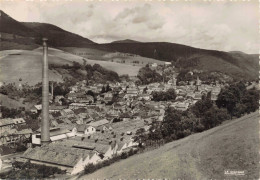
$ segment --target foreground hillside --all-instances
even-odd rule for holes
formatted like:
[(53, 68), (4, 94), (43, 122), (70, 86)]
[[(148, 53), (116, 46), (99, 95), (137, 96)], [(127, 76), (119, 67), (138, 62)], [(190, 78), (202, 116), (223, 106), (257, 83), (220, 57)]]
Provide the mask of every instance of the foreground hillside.
[[(110, 166), (101, 169), (92, 174), (81, 177), (83, 179), (101, 178), (116, 179), (124, 178), (129, 179), (146, 178), (166, 178), (175, 179), (179, 178), (184, 179), (235, 179), (239, 178), (244, 179), (257, 179), (259, 176), (258, 164), (259, 158), (258, 152), (259, 148), (259, 112), (256, 112), (238, 119), (227, 122), (222, 125), (204, 132), (193, 135), (183, 139), (166, 144), (158, 149), (131, 157), (129, 159), (123, 160)], [(232, 176), (224, 175), (225, 170), (245, 171), (245, 176)]]

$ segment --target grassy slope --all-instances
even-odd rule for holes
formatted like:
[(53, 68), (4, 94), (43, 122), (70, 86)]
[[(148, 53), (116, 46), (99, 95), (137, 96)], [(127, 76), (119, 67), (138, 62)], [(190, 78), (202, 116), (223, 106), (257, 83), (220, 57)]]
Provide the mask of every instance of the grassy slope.
[(175, 179), (180, 178), (185, 179), (225, 179), (223, 178), (230, 179), (240, 178), (237, 176), (228, 176), (224, 175), (224, 170), (244, 170), (247, 175), (240, 177), (243, 179), (257, 179), (259, 171), (258, 168), (259, 132), (259, 112), (231, 121), (210, 130), (197, 134), (192, 135), (183, 139), (167, 144), (155, 150), (141, 154), (136, 155), (125, 160), (123, 160), (108, 167), (103, 168), (90, 175), (83, 176), (84, 179), (100, 178), (101, 179), (105, 178), (114, 179), (124, 178), (128, 179), (145, 178), (166, 178)]
[[(14, 82), (19, 84), (19, 78), (22, 78), (22, 83), (28, 82), (28, 84), (32, 85), (37, 83), (41, 81), (42, 74), (42, 50), (43, 49), (39, 48), (32, 51), (24, 50), (10, 50), (0, 51), (0, 81), (7, 82)], [(137, 75), (138, 71), (140, 67), (123, 64), (111, 62), (92, 60), (87, 59), (87, 63), (92, 65), (99, 64), (107, 69), (112, 70), (116, 72), (120, 75), (124, 74), (128, 74), (131, 76)], [(66, 52), (51, 48), (49, 48), (49, 64), (72, 64), (72, 61), (77, 61), (75, 62), (83, 63), (82, 57), (71, 54)], [(62, 75), (58, 73), (58, 72), (54, 70), (50, 70), (49, 73), (50, 80), (58, 81), (58, 82), (62, 81)]]
[(3, 106), (10, 108), (15, 108), (17, 109), (21, 107), (26, 107), (24, 108), (29, 109), (27, 105), (23, 104), (20, 102), (13, 99), (11, 99), (7, 96), (2, 94), (0, 94), (0, 102), (1, 102)]
[(255, 77), (256, 80), (257, 74), (258, 72), (255, 70), (251, 69), (251, 71), (245, 68), (240, 68), (228, 62), (223, 60), (223, 59), (212, 56), (202, 56), (198, 59), (200, 59), (200, 64), (196, 67), (205, 71), (215, 72), (213, 71), (221, 72), (227, 74), (231, 74), (233, 78), (234, 77), (239, 78), (244, 78), (245, 74), (249, 74), (249, 72), (252, 76), (250, 77)]
[(20, 49), (25, 50), (32, 50), (38, 47), (39, 47), (39, 45), (33, 44), (21, 44), (16, 42), (2, 41), (1, 41), (0, 45), (0, 49), (1, 51), (4, 50)]
[[(84, 62), (83, 60), (84, 58), (87, 62), (85, 63), (93, 65), (95, 64), (99, 64), (103, 67), (116, 72), (120, 75), (124, 74), (128, 74), (131, 76), (136, 76), (140, 68), (141, 67), (134, 66), (127, 64), (122, 64), (120, 63), (103, 61), (90, 59), (79, 56), (60, 50), (54, 49), (56, 50), (50, 50), (49, 53), (50, 54), (64, 59), (72, 62), (73, 60), (82, 64)], [(94, 50), (93, 53), (93, 54), (97, 54), (97, 56), (99, 56), (98, 51)], [(35, 51), (41, 51), (41, 48), (39, 48)]]
[[(42, 73), (42, 54), (38, 52), (36, 52), (23, 50), (21, 51), (15, 55), (8, 55), (0, 59), (0, 63), (1, 71), (0, 81), (8, 82), (12, 82), (19, 83), (19, 78), (23, 78), (21, 83), (35, 84), (41, 81)], [(49, 56), (49, 62), (55, 64), (63, 64), (65, 60), (58, 57)], [(54, 71), (49, 71), (50, 80), (61, 81), (62, 77)], [(7, 52), (5, 51), (0, 53), (3, 54)]]
[(132, 64), (134, 60), (135, 61), (139, 61), (140, 64), (137, 65), (143, 66), (147, 64), (148, 63), (153, 63), (164, 64), (164, 62), (155, 59), (138, 56), (128, 56), (124, 53), (120, 53), (112, 52), (101, 50), (89, 48), (68, 47), (60, 47), (60, 49), (74, 54), (74, 53), (78, 54), (80, 53), (84, 53), (84, 55), (79, 55), (81, 56), (89, 59), (96, 60), (109, 61), (114, 60), (114, 62), (125, 60), (125, 63), (128, 64)]

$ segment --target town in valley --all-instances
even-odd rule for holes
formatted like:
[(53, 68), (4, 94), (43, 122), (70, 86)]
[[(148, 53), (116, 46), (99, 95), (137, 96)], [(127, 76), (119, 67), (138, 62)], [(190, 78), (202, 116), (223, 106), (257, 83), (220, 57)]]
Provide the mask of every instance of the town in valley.
[[(258, 67), (259, 55), (237, 51), (215, 50), (159, 41), (144, 42), (128, 39), (123, 40), (117, 39), (110, 43), (97, 43), (81, 36), (62, 29), (55, 25), (44, 23), (18, 21), (1, 10), (0, 25), (1, 38), (0, 63), (0, 179), (82, 179), (95, 178), (122, 179), (141, 178), (220, 179), (239, 176), (231, 172), (238, 172), (246, 179), (256, 179), (259, 175), (257, 169), (259, 136), (257, 129), (259, 116), (259, 87)], [(118, 21), (134, 11), (141, 13), (142, 7), (117, 13), (123, 17), (115, 17)], [(151, 23), (146, 26), (156, 30), (160, 24), (157, 18)], [(139, 24), (139, 16), (130, 21)], [(146, 4), (142, 6), (151, 10), (151, 5)], [(101, 34), (98, 38), (104, 38)]]

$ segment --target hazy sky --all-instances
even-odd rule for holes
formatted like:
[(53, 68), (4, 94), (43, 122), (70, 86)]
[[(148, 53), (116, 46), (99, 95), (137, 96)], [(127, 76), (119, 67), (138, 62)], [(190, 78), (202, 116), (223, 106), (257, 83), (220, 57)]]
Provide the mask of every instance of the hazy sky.
[(235, 2), (226, 1), (222, 2), (202, 2), (186, 2), (179, 0), (179, 2), (174, 1), (160, 2), (156, 1), (148, 2), (122, 2), (114, 2), (110, 1), (100, 2), (97, 1), (93, 2), (81, 0), (69, 2), (64, 0), (59, 2), (51, 1), (44, 2), (36, 1), (31, 2), (21, 1), (4, 1), (0, 0), (2, 10), (15, 19), (19, 21), (34, 22), (44, 22), (56, 25), (66, 30), (80, 35), (99, 43), (104, 43), (124, 39), (131, 39), (145, 42), (156, 41), (170, 42), (188, 45), (195, 47), (209, 49), (214, 49), (226, 51), (242, 51), (248, 53), (259, 53), (259, 34), (258, 23), (259, 19), (258, 4), (258, 0), (244, 1), (240, 0)]

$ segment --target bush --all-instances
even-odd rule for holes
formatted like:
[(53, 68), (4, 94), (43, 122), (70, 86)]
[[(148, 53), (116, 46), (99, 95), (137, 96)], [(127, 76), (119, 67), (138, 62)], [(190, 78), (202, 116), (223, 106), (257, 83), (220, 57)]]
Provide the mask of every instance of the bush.
[(91, 163), (92, 164), (88, 164), (86, 167), (85, 165), (84, 172), (86, 174), (92, 173), (97, 170), (97, 169), (95, 165)]
[(129, 155), (125, 152), (124, 151), (121, 155), (121, 159), (126, 159), (128, 156)]
[(110, 159), (104, 161), (95, 165), (93, 164), (89, 164), (86, 166), (85, 166), (84, 170), (84, 174), (87, 174), (92, 173), (97, 170), (103, 167), (111, 165), (113, 163), (122, 159), (125, 159), (137, 153), (138, 151), (137, 149), (133, 150), (132, 148), (127, 154), (127, 152), (123, 152), (120, 156), (115, 156)]
[(31, 165), (30, 161), (28, 161), (24, 163), (22, 162), (15, 162), (11, 165), (14, 167), (11, 171), (6, 174), (2, 174), (1, 173), (0, 178), (7, 179), (41, 179), (50, 177), (54, 175), (55, 174), (65, 174), (65, 170), (63, 171), (60, 169), (56, 167), (49, 167), (44, 165), (32, 164)]

